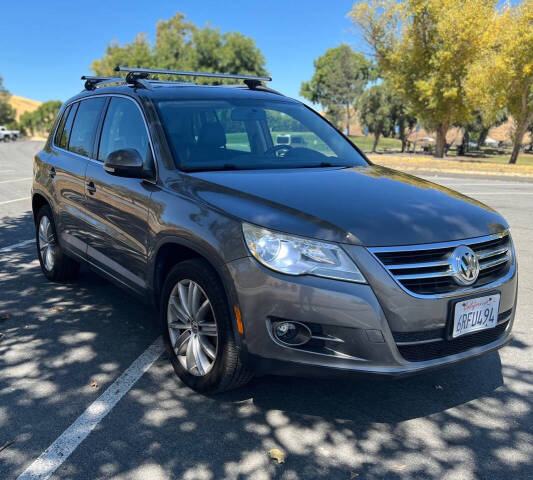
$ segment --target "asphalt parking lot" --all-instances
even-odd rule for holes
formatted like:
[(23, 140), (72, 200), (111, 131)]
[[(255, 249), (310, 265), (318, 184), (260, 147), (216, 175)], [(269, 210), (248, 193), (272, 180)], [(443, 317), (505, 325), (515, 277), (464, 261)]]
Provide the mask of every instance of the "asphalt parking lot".
[[(533, 478), (533, 216), (533, 182), (514, 178), (463, 177), (446, 175), (426, 177), (485, 202), (499, 211), (509, 220), (518, 254), (520, 275), (519, 304), (512, 343), (500, 351), (446, 370), (393, 382), (362, 380), (315, 380), (278, 377), (260, 377), (241, 390), (207, 398), (186, 388), (175, 376), (158, 341), (158, 331), (150, 320), (154, 313), (133, 298), (85, 268), (76, 284), (49, 284), (42, 275), (36, 257), (30, 201), (32, 158), (42, 143), (22, 142), (0, 145), (0, 449), (0, 479), (44, 478), (52, 471), (56, 479), (258, 479), (364, 479), (371, 478), (508, 479)], [(266, 455), (274, 447), (286, 452), (285, 463), (278, 465)]]

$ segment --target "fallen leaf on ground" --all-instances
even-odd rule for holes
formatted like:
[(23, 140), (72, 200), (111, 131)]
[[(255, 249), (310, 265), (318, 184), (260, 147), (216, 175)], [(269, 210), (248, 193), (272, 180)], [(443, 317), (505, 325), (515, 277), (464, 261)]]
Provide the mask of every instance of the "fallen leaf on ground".
[(64, 310), (66, 308), (63, 306), (56, 306), (52, 308), (52, 311), (55, 312), (59, 312)]
[(271, 449), (268, 453), (270, 457), (271, 458), (277, 460), (278, 464), (284, 463), (285, 459), (285, 453), (280, 450), (275, 448), (276, 449)]
[(15, 442), (13, 441), (10, 441), (6, 442), (1, 446), (0, 447), (0, 452), (7, 448)]
[(397, 471), (401, 471), (405, 470), (407, 466), (405, 465), (396, 465), (392, 468)]
[(350, 474), (350, 479), (353, 479), (359, 476), (358, 475), (356, 472), (351, 471)]
[(94, 382), (93, 380), (90, 384), (91, 387), (96, 388), (99, 386), (98, 382), (94, 380)]

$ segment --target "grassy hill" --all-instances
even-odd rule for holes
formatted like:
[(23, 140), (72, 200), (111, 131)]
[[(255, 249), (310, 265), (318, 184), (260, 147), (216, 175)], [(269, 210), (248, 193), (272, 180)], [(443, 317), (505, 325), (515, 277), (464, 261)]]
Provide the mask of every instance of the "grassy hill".
[(16, 110), (16, 116), (17, 122), (21, 115), (27, 111), (32, 112), (36, 110), (40, 106), (42, 102), (37, 101), (25, 98), (15, 95), (11, 95), (9, 101), (10, 105)]

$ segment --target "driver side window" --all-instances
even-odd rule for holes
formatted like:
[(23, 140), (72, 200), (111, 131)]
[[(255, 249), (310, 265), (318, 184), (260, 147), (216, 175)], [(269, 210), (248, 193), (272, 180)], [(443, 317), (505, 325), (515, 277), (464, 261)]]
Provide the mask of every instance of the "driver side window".
[(127, 148), (137, 150), (144, 162), (145, 169), (149, 170), (153, 170), (153, 161), (151, 153), (149, 139), (145, 124), (141, 113), (133, 101), (119, 97), (112, 97), (108, 107), (102, 130), (98, 155), (99, 160), (103, 161), (114, 151)]

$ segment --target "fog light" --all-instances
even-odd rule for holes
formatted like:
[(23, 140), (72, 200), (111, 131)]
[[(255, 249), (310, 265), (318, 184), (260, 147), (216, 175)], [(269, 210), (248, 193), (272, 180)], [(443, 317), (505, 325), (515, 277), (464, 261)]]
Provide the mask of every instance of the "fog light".
[(298, 322), (283, 321), (281, 322), (273, 322), (272, 327), (273, 335), (280, 343), (291, 346), (299, 346), (308, 342), (311, 338), (311, 332), (307, 326)]

